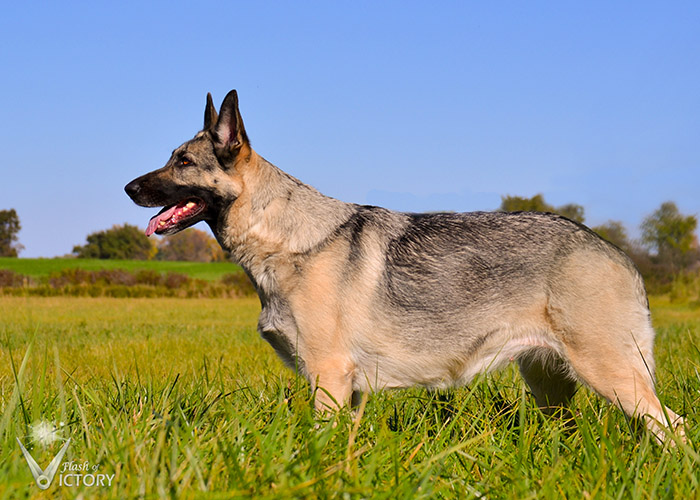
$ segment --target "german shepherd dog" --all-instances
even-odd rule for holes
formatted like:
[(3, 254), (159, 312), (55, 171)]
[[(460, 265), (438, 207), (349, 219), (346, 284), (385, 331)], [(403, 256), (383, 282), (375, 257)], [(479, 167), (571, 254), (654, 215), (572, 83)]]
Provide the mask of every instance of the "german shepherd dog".
[(174, 234), (202, 220), (208, 224), (222, 247), (230, 252), (252, 280), (263, 306), (257, 329), (287, 365), (300, 369), (315, 391), (315, 408), (327, 411), (346, 405), (362, 391), (415, 386), (441, 388), (468, 383), (477, 374), (515, 360), (539, 407), (546, 413), (563, 412), (580, 381), (620, 407), (627, 415), (642, 418), (660, 440), (676, 428), (681, 436), (683, 419), (661, 404), (654, 390), (653, 332), (643, 280), (628, 256), (587, 228), (555, 214), (498, 212), (411, 214), (342, 202), (324, 195), (274, 166), (253, 150), (245, 130), (235, 89), (226, 96), (218, 114), (208, 93), (203, 130), (175, 150), (165, 166), (131, 181), (124, 189), (136, 204), (146, 207), (165, 207), (149, 222), (146, 234)]

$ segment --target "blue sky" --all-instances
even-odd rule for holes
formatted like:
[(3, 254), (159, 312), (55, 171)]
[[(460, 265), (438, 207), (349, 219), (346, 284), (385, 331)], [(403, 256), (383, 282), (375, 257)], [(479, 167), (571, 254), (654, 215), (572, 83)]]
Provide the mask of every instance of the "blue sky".
[(64, 255), (91, 232), (126, 222), (144, 227), (156, 210), (135, 207), (122, 190), (128, 180), (163, 165), (172, 150), (201, 128), (206, 93), (210, 91), (218, 104), (232, 87), (238, 89), (245, 126), (256, 150), (276, 165), (331, 196), (353, 202), (374, 204), (405, 211), (497, 209), (504, 194), (530, 196), (542, 192), (549, 204), (583, 204), (589, 226), (611, 219), (622, 220), (634, 236), (642, 219), (666, 200), (674, 200), (684, 214), (700, 214), (700, 2), (229, 2), (84, 2), (5, 2), (0, 27), (0, 137), (2, 152), (0, 208), (16, 208), (22, 221), (21, 241), (25, 257)]

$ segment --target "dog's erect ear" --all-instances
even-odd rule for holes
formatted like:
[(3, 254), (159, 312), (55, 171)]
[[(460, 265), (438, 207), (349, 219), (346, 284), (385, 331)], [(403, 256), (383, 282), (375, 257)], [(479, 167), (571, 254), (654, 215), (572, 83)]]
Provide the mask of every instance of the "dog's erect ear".
[(217, 123), (214, 129), (214, 136), (217, 153), (225, 156), (235, 154), (240, 148), (249, 143), (238, 107), (238, 98), (236, 90), (232, 90), (226, 96), (221, 106)]
[(218, 115), (215, 107), (213, 103), (212, 97), (210, 93), (207, 94), (207, 100), (205, 109), (204, 122), (204, 131), (211, 131), (216, 124), (218, 119)]

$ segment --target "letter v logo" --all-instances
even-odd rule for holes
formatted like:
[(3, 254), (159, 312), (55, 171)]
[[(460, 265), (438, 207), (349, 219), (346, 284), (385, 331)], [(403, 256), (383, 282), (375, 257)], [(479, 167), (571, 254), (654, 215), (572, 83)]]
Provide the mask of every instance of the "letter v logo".
[(32, 474), (38, 487), (43, 490), (48, 489), (51, 484), (58, 469), (62, 459), (70, 443), (70, 437), (47, 467), (46, 470), (42, 470), (37, 463), (29, 453), (18, 438), (16, 438)]

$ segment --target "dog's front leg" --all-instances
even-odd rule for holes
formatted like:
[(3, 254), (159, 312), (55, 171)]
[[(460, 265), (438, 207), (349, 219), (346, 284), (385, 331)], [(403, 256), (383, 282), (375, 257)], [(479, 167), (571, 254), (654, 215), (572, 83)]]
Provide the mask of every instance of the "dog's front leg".
[(327, 413), (330, 411), (335, 411), (349, 404), (352, 393), (352, 385), (354, 373), (354, 364), (345, 358), (338, 357), (323, 360), (308, 367), (311, 385), (314, 392), (314, 405), (316, 410), (323, 413)]

